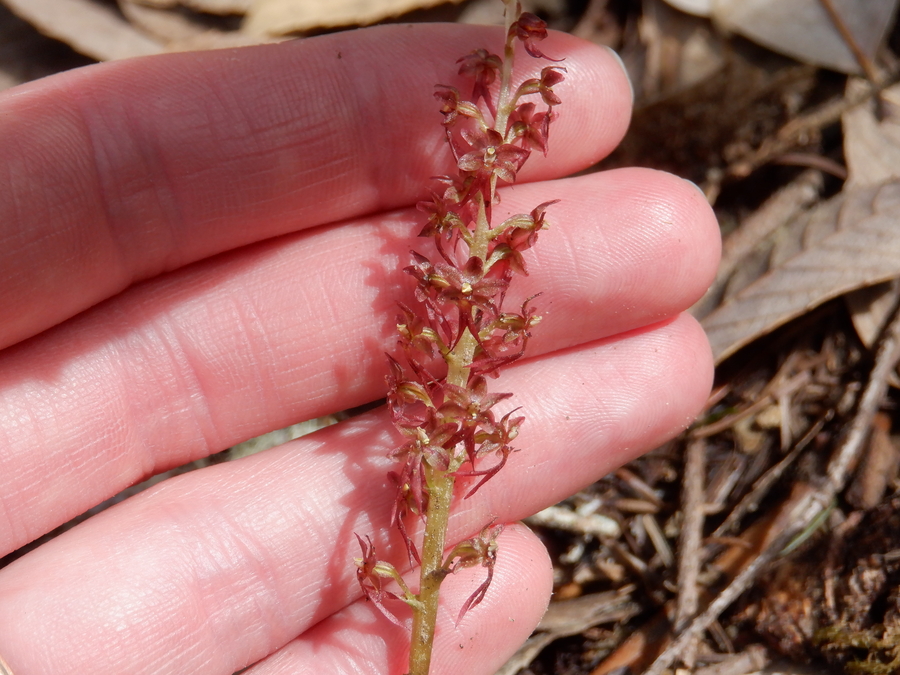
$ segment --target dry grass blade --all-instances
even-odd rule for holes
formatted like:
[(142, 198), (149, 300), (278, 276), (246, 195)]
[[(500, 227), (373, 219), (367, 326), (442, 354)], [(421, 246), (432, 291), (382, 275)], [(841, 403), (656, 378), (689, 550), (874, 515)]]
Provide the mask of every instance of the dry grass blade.
[(702, 321), (718, 362), (752, 341), (828, 300), (853, 290), (894, 278), (900, 273), (900, 181), (893, 180), (878, 186), (845, 191), (813, 210), (805, 221), (797, 223), (802, 250), (771, 268), (769, 272), (725, 302)]
[(550, 527), (566, 531), (574, 532), (584, 535), (600, 537), (619, 537), (621, 533), (621, 526), (615, 520), (601, 514), (584, 514), (559, 506), (551, 506), (525, 519), (526, 524), (533, 526)]
[(735, 528), (747, 514), (758, 510), (760, 504), (774, 486), (795, 461), (799, 455), (823, 428), (833, 415), (831, 410), (811, 427), (809, 431), (803, 436), (786, 456), (773, 466), (754, 482), (751, 490), (729, 514), (725, 520), (713, 533), (712, 537), (721, 537), (726, 535)]
[(13, 675), (13, 671), (11, 669), (0, 655), (0, 675)]
[(900, 302), (896, 302), (891, 320), (878, 349), (874, 366), (867, 384), (860, 396), (858, 409), (852, 420), (836, 454), (829, 463), (827, 475), (830, 486), (836, 495), (846, 483), (851, 467), (855, 466), (862, 447), (867, 437), (874, 417), (887, 391), (889, 377), (900, 359)]
[(748, 589), (755, 580), (792, 540), (810, 523), (828, 507), (828, 501), (823, 501), (823, 493), (813, 489), (807, 489), (786, 504), (779, 519), (786, 526), (769, 543), (767, 547), (738, 574), (708, 606), (659, 656), (644, 673), (644, 675), (661, 675), (676, 659), (680, 658), (686, 648), (704, 631), (743, 593)]
[(280, 36), (297, 32), (353, 25), (366, 25), (414, 10), (433, 7), (447, 0), (333, 0), (327, 3), (316, 0), (256, 0), (248, 12), (243, 28), (248, 34), (262, 36)]

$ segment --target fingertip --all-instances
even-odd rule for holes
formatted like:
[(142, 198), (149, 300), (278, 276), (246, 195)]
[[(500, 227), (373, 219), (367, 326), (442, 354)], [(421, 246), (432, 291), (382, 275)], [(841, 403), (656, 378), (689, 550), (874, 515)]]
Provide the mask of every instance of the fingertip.
[(670, 315), (687, 309), (701, 298), (715, 278), (721, 252), (721, 235), (716, 217), (706, 198), (693, 184), (667, 172), (644, 168), (623, 168), (608, 172), (608, 193), (614, 194), (628, 206), (620, 210), (621, 218), (616, 227), (626, 232), (630, 230), (632, 246), (637, 255), (649, 256), (645, 262), (667, 273), (655, 275), (657, 286), (653, 291), (659, 296), (661, 304), (669, 307)]
[(633, 88), (620, 58), (610, 49), (568, 34), (553, 32), (549, 41), (548, 53), (565, 55), (565, 60), (559, 64), (566, 68), (564, 86), (558, 86), (563, 103), (553, 110), (560, 116), (551, 134), (549, 156), (563, 155), (567, 164), (576, 164), (582, 169), (594, 165), (614, 150), (624, 137), (631, 121), (633, 98)]
[(459, 609), (484, 580), (485, 570), (479, 567), (463, 570), (447, 579), (442, 590), (444, 607), (439, 616), (439, 626), (434, 655), (434, 675), (455, 675), (462, 672), (478, 675), (493, 675), (515, 652), (534, 630), (545, 612), (552, 593), (552, 565), (544, 545), (524, 524), (516, 523), (507, 526), (498, 539), (498, 555), (492, 581), (484, 600), (470, 611), (456, 624)]
[[(507, 526), (498, 538), (499, 549), (493, 578), (484, 600), (469, 611), (457, 622), (460, 609), (468, 598), (484, 581), (485, 569), (479, 566), (461, 570), (447, 578), (442, 587), (437, 629), (431, 667), (431, 675), (493, 675), (531, 634), (545, 612), (552, 590), (552, 566), (546, 550), (534, 534), (523, 524), (512, 524)], [(356, 673), (405, 673), (409, 642), (409, 631), (392, 625), (370, 602), (360, 600), (322, 621), (310, 630), (248, 670), (248, 675), (286, 675), (301, 672)], [(403, 576), (415, 587), (412, 573)], [(409, 616), (401, 607), (397, 615)]]

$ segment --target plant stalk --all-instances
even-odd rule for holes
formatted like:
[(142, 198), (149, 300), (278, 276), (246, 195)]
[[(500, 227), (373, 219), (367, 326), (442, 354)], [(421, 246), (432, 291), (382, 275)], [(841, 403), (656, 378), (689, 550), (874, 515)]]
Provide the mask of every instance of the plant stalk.
[[(438, 606), (440, 586), (448, 572), (443, 565), (449, 519), (455, 484), (455, 478), (452, 472), (457, 467), (451, 467), (449, 471), (441, 471), (426, 464), (425, 469), (429, 492), (421, 557), (420, 586), (417, 598), (422, 604), (422, 610), (413, 610), (413, 618), (408, 675), (429, 675)], [(465, 328), (464, 333), (455, 347), (447, 357), (448, 367), (447, 382), (465, 389), (469, 379), (469, 371), (477, 346), (477, 341), (469, 330)], [(479, 214), (474, 240), (470, 248), (470, 254), (485, 259), (490, 235), (483, 199), (479, 199)]]

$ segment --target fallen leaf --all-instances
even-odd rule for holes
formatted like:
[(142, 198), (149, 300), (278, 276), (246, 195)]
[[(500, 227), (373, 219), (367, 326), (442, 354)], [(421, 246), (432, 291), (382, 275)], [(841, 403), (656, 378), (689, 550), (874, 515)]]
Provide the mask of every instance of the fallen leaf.
[(665, 98), (705, 80), (722, 67), (725, 61), (722, 36), (714, 32), (708, 21), (674, 11), (661, 0), (645, 0), (642, 6), (642, 13), (638, 26), (641, 41), (646, 47), (643, 74), (636, 83), (638, 97), (646, 103)]
[(219, 15), (238, 14), (243, 14), (247, 12), (255, 0), (133, 0), (136, 4), (161, 9), (170, 9), (180, 6), (200, 12)]
[(163, 45), (137, 30), (113, 10), (103, 5), (87, 0), (2, 0), (14, 13), (31, 24), (43, 34), (66, 43), (76, 51), (97, 60), (106, 61), (158, 53), (163, 51)]
[(752, 341), (828, 300), (853, 290), (888, 280), (900, 275), (900, 180), (891, 180), (879, 185), (849, 189), (822, 203), (792, 224), (793, 234), (784, 237), (785, 245), (773, 249), (768, 272), (735, 294), (703, 319), (702, 323), (708, 334), (715, 358), (719, 362)]
[(78, 55), (73, 55), (67, 47), (40, 34), (29, 24), (13, 14), (0, 3), (0, 91), (33, 80), (70, 68), (91, 63), (88, 58)]
[(244, 14), (248, 12), (254, 3), (254, 0), (180, 0), (180, 4), (196, 11), (214, 14)]
[(771, 254), (775, 244), (774, 236), (818, 202), (823, 180), (820, 172), (809, 169), (772, 195), (764, 204), (741, 222), (739, 226), (724, 239), (721, 260), (715, 280), (701, 299), (689, 310), (696, 319), (702, 319), (722, 303), (723, 299), (730, 297), (767, 271)]
[(713, 0), (666, 0), (667, 3), (681, 11), (698, 16), (709, 17), (713, 10)]
[[(844, 154), (848, 170), (848, 178), (844, 189), (851, 189), (855, 186), (869, 186), (900, 177), (900, 85), (895, 85), (882, 92), (878, 103), (880, 115), (876, 115), (876, 103), (873, 99), (842, 114), (843, 140)], [(855, 328), (862, 342), (868, 347), (872, 346), (880, 333), (894, 304), (895, 293), (892, 284), (882, 284), (876, 287), (862, 289), (848, 294), (845, 299)], [(845, 96), (852, 97), (870, 85), (861, 79), (851, 78), (847, 84)], [(892, 384), (898, 380), (895, 373)]]
[[(708, 17), (726, 31), (734, 32), (777, 52), (805, 62), (848, 73), (860, 74), (861, 68), (851, 50), (829, 16), (820, 0), (665, 0), (685, 12)], [(836, 10), (862, 52), (871, 62), (884, 41), (897, 8), (897, 0), (832, 0)]]
[[(848, 186), (877, 184), (893, 178), (900, 178), (900, 85), (894, 85), (882, 91), (879, 97), (879, 110), (876, 116), (876, 103), (873, 99), (862, 105), (854, 107), (842, 115), (842, 123), (844, 138), (843, 145), (848, 171)], [(853, 78), (847, 82), (846, 97), (851, 97), (865, 89), (869, 85), (861, 79)]]
[(210, 28), (210, 22), (202, 20), (198, 15), (178, 6), (167, 8), (155, 7), (145, 4), (146, 0), (118, 0), (124, 15), (133, 25), (162, 43), (167, 51), (183, 51), (238, 47), (278, 41), (270, 38), (250, 36), (240, 31), (234, 30), (229, 31)]
[(181, 11), (177, 5), (170, 7), (159, 7), (149, 6), (138, 0), (119, 0), (119, 5), (124, 16), (134, 25), (150, 36), (166, 44), (176, 41), (184, 41), (195, 37), (207, 31), (207, 27)]
[[(332, 28), (351, 25), (366, 25), (414, 10), (434, 7), (448, 0), (332, 0), (325, 2), (318, 0), (255, 0), (249, 10), (242, 29), (249, 34), (263, 36), (278, 36), (315, 29)], [(456, 3), (462, 0), (449, 0)]]
[(856, 331), (862, 343), (868, 348), (872, 348), (885, 326), (887, 317), (893, 308), (898, 291), (897, 284), (898, 280), (895, 280), (860, 289), (848, 294), (845, 299)]
[(638, 613), (639, 609), (626, 592), (618, 591), (591, 594), (569, 600), (551, 603), (535, 632), (495, 675), (514, 675), (531, 663), (545, 646), (557, 639), (579, 634), (591, 627), (616, 621), (626, 621)]

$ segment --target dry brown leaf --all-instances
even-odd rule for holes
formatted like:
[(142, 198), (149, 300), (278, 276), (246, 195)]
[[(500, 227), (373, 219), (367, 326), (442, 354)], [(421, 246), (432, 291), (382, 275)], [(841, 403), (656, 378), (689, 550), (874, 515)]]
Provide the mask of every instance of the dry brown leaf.
[(355, 25), (366, 25), (418, 9), (430, 8), (449, 1), (457, 3), (462, 0), (332, 0), (325, 2), (318, 0), (255, 0), (247, 14), (243, 30), (252, 35), (267, 36), (279, 36), (316, 29)]
[(185, 41), (195, 37), (207, 31), (206, 27), (180, 11), (178, 7), (164, 8), (149, 6), (138, 0), (119, 0), (119, 5), (124, 16), (134, 25), (147, 34), (166, 44), (177, 41)]
[[(841, 116), (844, 136), (844, 150), (848, 171), (848, 185), (873, 185), (894, 178), (900, 178), (900, 85), (895, 85), (881, 92), (878, 115), (876, 113), (874, 100), (851, 109)], [(865, 81), (853, 77), (847, 84), (846, 97), (852, 97), (869, 86)]]
[(792, 225), (793, 232), (783, 237), (784, 244), (773, 251), (768, 272), (732, 296), (703, 320), (717, 363), (764, 334), (826, 301), (853, 290), (891, 279), (900, 275), (900, 181), (892, 180), (880, 185), (846, 190), (818, 206)]
[(33, 80), (70, 68), (89, 64), (90, 60), (85, 57), (73, 54), (65, 46), (38, 33), (32, 26), (13, 14), (0, 3), (0, 91)]
[[(870, 186), (900, 177), (900, 85), (895, 85), (883, 91), (879, 103), (880, 115), (876, 115), (874, 99), (852, 109), (842, 115), (844, 154), (847, 162), (848, 180), (844, 189), (850, 189), (855, 186)], [(871, 347), (879, 334), (893, 305), (894, 293), (890, 283), (874, 288), (867, 288), (848, 294), (846, 300), (854, 326), (864, 345)], [(847, 82), (846, 97), (854, 97), (868, 86), (865, 81), (853, 78)]]
[(646, 47), (644, 67), (640, 81), (636, 82), (638, 97), (646, 103), (653, 100), (658, 100), (684, 90), (708, 78), (724, 65), (723, 38), (714, 32), (708, 21), (677, 12), (660, 0), (644, 0), (642, 7), (642, 14), (638, 25), (641, 41)]
[(808, 170), (772, 195), (764, 204), (748, 217), (723, 241), (722, 256), (715, 280), (706, 293), (689, 311), (695, 318), (702, 319), (719, 305), (723, 299), (731, 296), (766, 272), (774, 243), (773, 234), (784, 228), (817, 202), (822, 185), (822, 177), (819, 171)]
[(898, 280), (895, 280), (860, 289), (846, 295), (846, 303), (851, 314), (854, 326), (861, 341), (868, 348), (872, 348), (885, 326), (887, 318), (894, 305), (898, 291)]
[(222, 15), (235, 14), (245, 14), (249, 9), (255, 0), (133, 0), (138, 4), (148, 7), (163, 9), (169, 9), (180, 6), (200, 12)]
[[(737, 33), (773, 50), (805, 62), (849, 73), (861, 73), (860, 65), (824, 8), (822, 0), (666, 0), (672, 5), (690, 13), (710, 17), (725, 30)], [(897, 8), (897, 0), (871, 0), (867, 2), (856, 0), (832, 0), (836, 10), (862, 52), (870, 61), (874, 60), (878, 49), (884, 40)]]
[(156, 8), (144, 4), (145, 0), (119, 0), (120, 8), (127, 19), (142, 31), (158, 40), (165, 45), (167, 51), (183, 51), (238, 47), (276, 41), (275, 40), (250, 36), (238, 31), (226, 31), (210, 28), (208, 22), (201, 21), (196, 15), (177, 6), (170, 8)]
[(638, 613), (639, 609), (626, 592), (606, 592), (587, 595), (569, 600), (560, 601), (551, 603), (535, 632), (516, 653), (495, 675), (513, 675), (529, 665), (545, 646), (557, 639), (581, 633), (591, 627), (615, 621), (625, 621)]
[(14, 13), (30, 23), (43, 34), (66, 43), (80, 53), (100, 61), (112, 60), (158, 53), (163, 51), (163, 45), (137, 30), (115, 12), (107, 7), (88, 0), (2, 0)]

